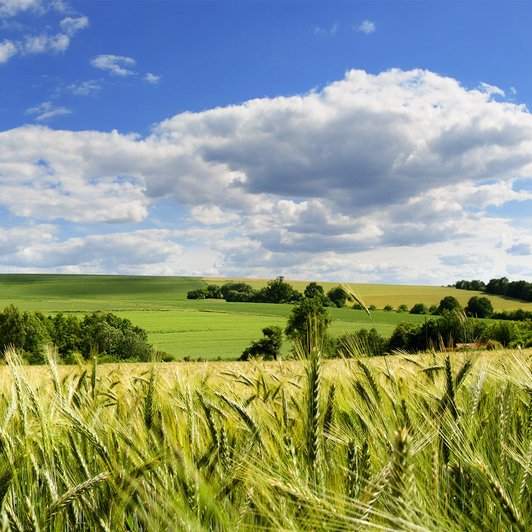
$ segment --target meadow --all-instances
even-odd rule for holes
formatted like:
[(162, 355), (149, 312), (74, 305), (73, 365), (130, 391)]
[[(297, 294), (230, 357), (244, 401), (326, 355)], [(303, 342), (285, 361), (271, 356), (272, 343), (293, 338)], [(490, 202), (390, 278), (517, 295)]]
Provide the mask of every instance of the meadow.
[[(262, 328), (271, 325), (285, 326), (291, 306), (253, 303), (227, 303), (222, 300), (186, 300), (188, 290), (205, 287), (207, 283), (222, 284), (230, 279), (208, 279), (184, 277), (107, 276), (86, 275), (0, 274), (0, 309), (12, 303), (22, 310), (40, 311), (46, 313), (64, 312), (81, 314), (100, 310), (115, 313), (144, 328), (155, 348), (180, 358), (186, 357), (214, 359), (220, 357), (226, 359), (237, 358), (250, 343), (260, 337)], [(379, 310), (388, 304), (394, 307), (405, 304), (410, 308), (414, 303), (436, 304), (447, 295), (453, 295), (465, 306), (469, 298), (481, 293), (442, 287), (350, 284), (354, 291), (362, 297), (367, 306), (375, 305)], [(369, 317), (362, 311), (345, 308), (330, 310), (333, 319), (331, 329), (333, 337), (351, 330), (375, 327), (383, 336), (390, 336), (398, 322), (408, 321), (419, 322), (424, 320), (423, 316), (377, 310)], [(511, 310), (517, 308), (532, 310), (532, 304), (489, 295), (496, 310)], [(266, 280), (244, 280), (256, 288), (266, 285)], [(292, 281), (293, 286), (303, 291), (307, 283), (302, 281)], [(337, 285), (333, 283), (322, 283), (326, 291)], [(291, 348), (285, 342), (284, 353)]]
[(55, 366), (52, 356), (47, 367), (22, 366), (15, 352), (7, 352), (7, 365), (0, 369), (0, 518), (3, 530), (96, 530), (117, 531), (178, 530), (201, 531), (276, 530), (448, 530), (452, 531), (529, 530), (532, 525), (531, 486), (532, 448), (531, 399), (532, 395), (531, 350), (476, 353), (433, 354), (321, 361), (318, 338), (306, 348), (299, 346), (301, 360), (278, 362), (226, 362)]

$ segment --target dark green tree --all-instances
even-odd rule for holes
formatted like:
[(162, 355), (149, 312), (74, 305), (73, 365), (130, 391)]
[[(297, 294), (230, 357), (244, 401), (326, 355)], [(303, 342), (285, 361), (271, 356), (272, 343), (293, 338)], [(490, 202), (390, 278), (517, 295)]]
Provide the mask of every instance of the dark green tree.
[(469, 300), (467, 305), (465, 309), (467, 315), (470, 316), (480, 318), (489, 318), (493, 314), (494, 310), (491, 302), (488, 298), (484, 297), (473, 296)]
[(348, 295), (342, 287), (338, 286), (333, 288), (327, 292), (327, 297), (337, 308), (341, 308), (345, 306), (348, 299)]
[(262, 329), (263, 337), (257, 341), (254, 341), (249, 347), (245, 349), (240, 358), (240, 360), (249, 360), (250, 358), (261, 357), (265, 360), (276, 360), (281, 357), (282, 339), (282, 329), (277, 326), (269, 326)]
[(285, 331), (286, 336), (292, 340), (298, 339), (306, 346), (310, 337), (310, 327), (312, 326), (316, 328), (315, 334), (319, 337), (324, 337), (331, 321), (330, 315), (319, 298), (306, 298), (294, 306), (291, 313), (288, 318), (288, 322)]
[(283, 276), (280, 276), (275, 279), (268, 281), (267, 286), (261, 289), (257, 295), (257, 300), (263, 302), (280, 304), (281, 303), (291, 303), (299, 301), (302, 299), (302, 295), (288, 283), (285, 281)]
[(445, 311), (461, 310), (462, 308), (458, 300), (453, 296), (445, 296), (440, 302), (438, 308), (438, 313), (441, 314)]
[(409, 312), (412, 314), (427, 314), (429, 313), (429, 309), (427, 307), (424, 303), (418, 303), (414, 305), (413, 306)]

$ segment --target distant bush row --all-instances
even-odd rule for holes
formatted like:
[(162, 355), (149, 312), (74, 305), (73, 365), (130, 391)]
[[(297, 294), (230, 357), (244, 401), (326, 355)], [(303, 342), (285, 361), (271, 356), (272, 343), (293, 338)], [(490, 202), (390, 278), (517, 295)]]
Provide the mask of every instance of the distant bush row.
[[(375, 328), (349, 332), (335, 339), (331, 338), (326, 332), (331, 322), (331, 317), (319, 298), (306, 298), (295, 305), (288, 319), (284, 333), (288, 339), (306, 345), (309, 340), (308, 336), (310, 329), (321, 336), (323, 353), (329, 357), (361, 355), (378, 356), (396, 351), (418, 352), (430, 349), (453, 348), (459, 344), (470, 345), (481, 345), (488, 348), (524, 346), (532, 348), (532, 319), (519, 322), (505, 321), (490, 323), (467, 315), (454, 297), (450, 296), (442, 299), (438, 307), (439, 317), (427, 319), (423, 324), (401, 323), (396, 326), (390, 338), (383, 338)], [(253, 342), (242, 354), (241, 360), (247, 360), (258, 357), (269, 360), (280, 358), (283, 334), (281, 327), (272, 326), (263, 329), (263, 338)], [(486, 298), (471, 298), (468, 306), (470, 311), (481, 308), (477, 300)]]
[(149, 360), (152, 348), (148, 342), (146, 332), (141, 328), (132, 324), (130, 320), (124, 319), (110, 313), (99, 312), (86, 315), (81, 319), (74, 315), (57, 314), (53, 316), (47, 316), (39, 312), (22, 312), (11, 304), (0, 313), (0, 353), (3, 354), (7, 348), (14, 347), (30, 364), (40, 364), (45, 362), (45, 350), (48, 345), (53, 345), (62, 362), (73, 362), (77, 353), (87, 360), (94, 354), (102, 355), (112, 360), (132, 360), (145, 361)]
[(229, 302), (282, 303), (295, 303), (307, 298), (319, 298), (324, 306), (344, 307), (348, 298), (344, 290), (339, 286), (332, 289), (325, 293), (323, 287), (314, 282), (309, 283), (302, 294), (285, 281), (283, 275), (269, 281), (261, 290), (256, 290), (249, 284), (242, 282), (227, 283), (221, 286), (211, 284), (204, 288), (192, 290), (187, 293), (187, 299), (224, 299)]
[(512, 298), (519, 299), (526, 301), (532, 301), (532, 283), (523, 280), (515, 281), (510, 281), (505, 276), (497, 279), (491, 279), (486, 285), (483, 281), (475, 280), (471, 281), (463, 280), (456, 282), (454, 286), (459, 289), (484, 291), (489, 294), (499, 295)]

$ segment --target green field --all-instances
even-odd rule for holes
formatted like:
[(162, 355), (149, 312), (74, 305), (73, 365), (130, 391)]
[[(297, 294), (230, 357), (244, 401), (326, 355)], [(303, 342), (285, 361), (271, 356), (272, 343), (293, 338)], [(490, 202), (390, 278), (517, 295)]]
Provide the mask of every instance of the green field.
[[(251, 341), (260, 337), (262, 328), (268, 325), (285, 326), (291, 305), (243, 303), (229, 303), (219, 300), (186, 300), (188, 290), (203, 287), (208, 283), (223, 284), (227, 279), (205, 279), (189, 277), (160, 277), (126, 276), (13, 274), (0, 275), (0, 309), (12, 303), (22, 310), (41, 311), (45, 313), (70, 312), (81, 314), (98, 310), (113, 312), (146, 329), (151, 343), (159, 350), (167, 352), (178, 357), (237, 358)], [(353, 284), (354, 291), (365, 301), (367, 306), (374, 305), (379, 309), (388, 303), (395, 308), (405, 303), (410, 308), (414, 303), (437, 304), (445, 295), (454, 295), (464, 306), (470, 297), (480, 293), (440, 287)], [(365, 312), (347, 309), (331, 309), (333, 335), (338, 335), (350, 330), (375, 327), (382, 335), (389, 336), (398, 322), (406, 321), (421, 322), (425, 317), (404, 313), (373, 311), (370, 319)], [(491, 296), (496, 311), (523, 308), (532, 311), (532, 304)], [(245, 280), (258, 289), (266, 284), (265, 280)], [(290, 282), (298, 289), (303, 290), (307, 282)], [(322, 283), (326, 290), (335, 287), (336, 283)], [(290, 347), (285, 343), (285, 352)]]
[(136, 364), (70, 365), (28, 366), (10, 349), (0, 370), (0, 486), (2, 531), (22, 531), (269, 531), (524, 531), (532, 529), (530, 392), (532, 388), (531, 349), (464, 353), (426, 353), (422, 355), (321, 360), (318, 348), (299, 353), (302, 360), (274, 361)]

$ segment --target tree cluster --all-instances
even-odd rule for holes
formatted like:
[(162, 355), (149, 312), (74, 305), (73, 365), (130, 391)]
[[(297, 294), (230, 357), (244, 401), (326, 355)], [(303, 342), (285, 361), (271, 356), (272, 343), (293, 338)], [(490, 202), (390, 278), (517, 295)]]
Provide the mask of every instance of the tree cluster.
[(0, 313), (0, 353), (3, 354), (7, 348), (13, 347), (30, 363), (39, 364), (45, 362), (45, 350), (47, 346), (54, 346), (57, 354), (62, 362), (71, 362), (76, 353), (87, 359), (94, 354), (102, 355), (114, 360), (131, 360), (148, 361), (151, 353), (151, 346), (148, 341), (146, 332), (141, 328), (132, 324), (130, 320), (121, 318), (111, 313), (94, 313), (86, 315), (81, 319), (74, 315), (57, 314), (52, 316), (47, 316), (39, 312), (22, 312), (11, 304)]
[(485, 289), (486, 293), (494, 294), (527, 301), (532, 301), (532, 284), (523, 280), (517, 281), (509, 281), (505, 276), (498, 279), (491, 279), (487, 284)]
[(283, 275), (269, 281), (266, 286), (259, 290), (254, 289), (251, 285), (243, 282), (230, 282), (221, 286), (215, 285), (208, 285), (204, 288), (191, 290), (187, 294), (187, 299), (224, 299), (229, 302), (280, 303), (296, 303), (306, 299), (319, 299), (324, 306), (335, 306), (340, 308), (346, 305), (348, 296), (339, 285), (325, 293), (323, 287), (315, 282), (309, 283), (302, 294), (291, 285), (285, 281)]
[(457, 281), (454, 286), (458, 289), (466, 290), (479, 291), (483, 291), (486, 286), (484, 282), (480, 280), (471, 280), (473, 281), (465, 280)]

